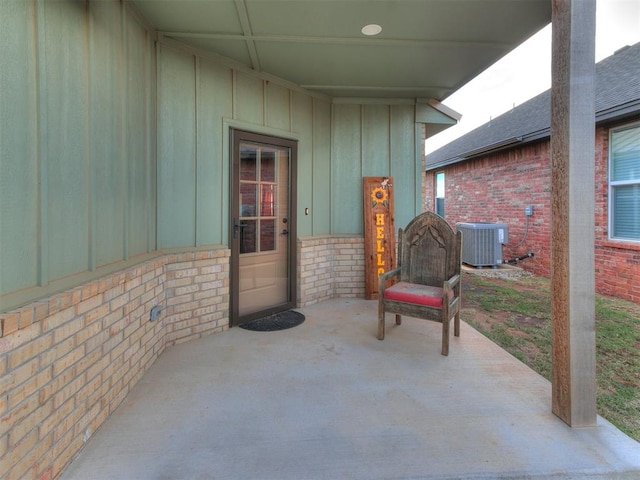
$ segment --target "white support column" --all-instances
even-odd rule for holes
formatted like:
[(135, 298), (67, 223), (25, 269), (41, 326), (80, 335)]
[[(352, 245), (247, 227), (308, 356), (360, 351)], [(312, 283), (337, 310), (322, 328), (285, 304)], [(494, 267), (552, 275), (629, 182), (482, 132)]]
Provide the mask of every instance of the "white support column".
[(572, 427), (596, 426), (594, 233), (595, 195), (594, 191), (595, 117), (595, 0), (552, 0), (552, 92), (551, 145), (552, 177), (552, 353), (553, 359), (552, 398), (552, 412)]

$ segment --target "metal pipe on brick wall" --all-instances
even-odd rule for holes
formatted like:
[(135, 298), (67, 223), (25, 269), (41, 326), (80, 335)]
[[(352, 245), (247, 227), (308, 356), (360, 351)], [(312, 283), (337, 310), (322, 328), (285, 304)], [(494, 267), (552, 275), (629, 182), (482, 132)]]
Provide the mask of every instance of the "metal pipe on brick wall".
[(534, 253), (532, 252), (528, 252), (527, 254), (507, 260), (503, 260), (503, 264), (519, 263), (518, 262), (525, 259), (534, 257)]

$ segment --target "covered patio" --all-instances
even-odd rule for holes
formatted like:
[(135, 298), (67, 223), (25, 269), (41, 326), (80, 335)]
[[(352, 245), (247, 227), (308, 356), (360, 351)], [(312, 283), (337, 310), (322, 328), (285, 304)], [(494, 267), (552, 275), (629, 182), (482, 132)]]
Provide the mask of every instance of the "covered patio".
[[(638, 446), (602, 419), (596, 419), (592, 252), (593, 200), (590, 196), (592, 141), (582, 134), (592, 130), (594, 1), (454, 1), (79, 0), (0, 1), (2, 84), (8, 94), (1, 113), (0, 248), (0, 448), (1, 478), (128, 478), (331, 478), (634, 477), (640, 468)], [(424, 139), (454, 124), (459, 117), (440, 101), (552, 20), (554, 24), (555, 163), (554, 291), (554, 387), (466, 326), (447, 359), (439, 355), (437, 325), (408, 322), (381, 342), (375, 339), (375, 302), (364, 302), (363, 176), (394, 177), (396, 226), (403, 226), (422, 210)], [(289, 190), (282, 244), (288, 246), (285, 303), (273, 302), (268, 308), (294, 304), (308, 316), (303, 326), (276, 334), (257, 334), (230, 327), (238, 325), (239, 244), (235, 235), (238, 211), (231, 136), (237, 130), (295, 142), (297, 155), (282, 183)], [(367, 38), (360, 28), (379, 25), (381, 35)]]
[(440, 356), (440, 325), (407, 318), (400, 327), (390, 327), (385, 341), (376, 340), (376, 302), (357, 299), (336, 299), (300, 309), (307, 318), (301, 326), (277, 332), (252, 332), (239, 328), (167, 349), (61, 476), (65, 479), (336, 479), (456, 479), (479, 478), (636, 479), (640, 474), (640, 445), (600, 417), (597, 428), (578, 429), (568, 427), (550, 412), (551, 384), (463, 322), (460, 338), (453, 338), (449, 357)]

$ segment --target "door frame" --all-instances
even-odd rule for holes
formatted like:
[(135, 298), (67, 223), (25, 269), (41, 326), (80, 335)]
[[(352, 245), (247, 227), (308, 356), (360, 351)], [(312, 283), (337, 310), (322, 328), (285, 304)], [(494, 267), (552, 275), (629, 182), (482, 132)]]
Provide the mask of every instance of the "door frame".
[[(230, 269), (229, 326), (233, 327), (250, 320), (287, 310), (296, 306), (297, 283), (297, 151), (298, 141), (268, 134), (263, 134), (230, 127), (229, 170), (229, 244), (231, 252), (230, 261)], [(255, 143), (289, 149), (288, 194), (289, 199), (287, 223), (288, 261), (287, 271), (288, 277), (288, 300), (281, 304), (271, 306), (266, 309), (246, 315), (240, 318), (238, 301), (239, 297), (240, 246), (239, 237), (234, 234), (234, 222), (238, 218), (240, 209), (238, 193), (237, 189), (239, 185), (238, 172), (234, 165), (234, 159), (239, 158), (239, 147), (242, 142)]]

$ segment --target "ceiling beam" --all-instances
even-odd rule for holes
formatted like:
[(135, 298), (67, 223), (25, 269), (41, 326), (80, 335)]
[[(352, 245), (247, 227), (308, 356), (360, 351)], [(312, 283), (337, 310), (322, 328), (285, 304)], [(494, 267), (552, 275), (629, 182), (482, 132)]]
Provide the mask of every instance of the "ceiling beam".
[[(499, 50), (511, 49), (512, 45), (500, 42), (457, 41), (435, 40), (420, 40), (377, 38), (331, 37), (297, 36), (275, 35), (254, 35), (250, 33), (238, 34), (208, 33), (173, 31), (161, 31), (163, 35), (176, 38), (193, 38), (232, 41), (262, 41), (288, 43), (342, 44), (354, 45), (408, 47), (447, 48), (467, 48), (471, 47), (480, 49), (487, 48)], [(243, 0), (235, 0), (239, 3)]]
[(427, 85), (407, 86), (406, 87), (400, 86), (383, 86), (361, 85), (336, 85), (332, 84), (328, 85), (310, 84), (303, 84), (299, 86), (306, 89), (331, 91), (334, 90), (350, 90), (359, 91), (402, 92), (409, 92), (422, 91), (427, 92), (434, 89), (443, 90), (451, 90), (454, 88), (450, 86), (431, 86)]
[(238, 15), (238, 18), (243, 31), (243, 35), (239, 37), (246, 42), (246, 44), (252, 64), (252, 68), (257, 71), (261, 71), (259, 59), (255, 43), (253, 39), (251, 26), (246, 5), (244, 0), (235, 0), (235, 4)]

